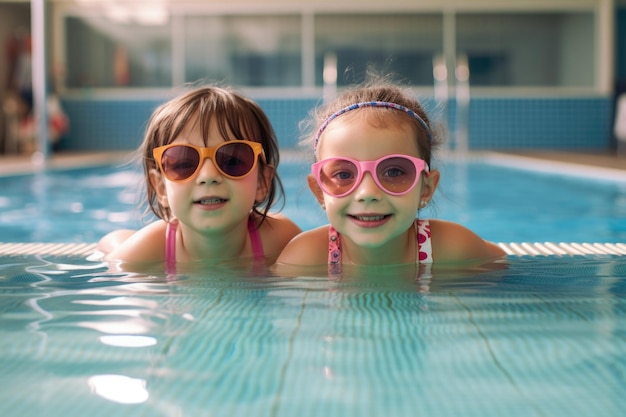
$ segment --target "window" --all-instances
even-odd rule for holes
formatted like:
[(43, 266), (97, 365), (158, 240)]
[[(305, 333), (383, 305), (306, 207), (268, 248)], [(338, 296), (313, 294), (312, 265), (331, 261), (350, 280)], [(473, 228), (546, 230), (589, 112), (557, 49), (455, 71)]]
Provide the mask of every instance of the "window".
[(172, 62), (170, 34), (171, 30), (169, 22), (147, 25), (129, 21), (121, 22), (113, 20), (105, 16), (74, 17), (69, 15), (65, 20), (66, 33), (67, 69), (66, 86), (72, 88), (121, 87), (167, 87), (171, 85)]
[(331, 54), (336, 57), (337, 67), (337, 84), (340, 86), (362, 81), (370, 69), (383, 74), (390, 73), (414, 85), (433, 85), (433, 56), (442, 53), (443, 45), (442, 16), (433, 14), (363, 14), (361, 15), (315, 15), (315, 72), (317, 85), (323, 85), (323, 70), (325, 58)]
[(301, 66), (301, 16), (195, 16), (185, 18), (185, 81), (194, 82), (199, 80), (222, 81), (232, 85), (260, 87), (298, 86), (302, 85)]
[(458, 54), (467, 55), (470, 72), (470, 84), (477, 86), (594, 86), (594, 21), (592, 13), (564, 13), (489, 14), (460, 14), (456, 17), (457, 27), (456, 39)]
[[(70, 88), (167, 87), (184, 82), (193, 83), (201, 81), (218, 82), (243, 87), (279, 88), (283, 87), (322, 86), (325, 65), (333, 63), (337, 70), (337, 86), (363, 81), (370, 70), (382, 74), (392, 74), (397, 80), (416, 86), (433, 87), (433, 57), (465, 56), (469, 65), (471, 85), (479, 87), (594, 87), (595, 77), (595, 11), (513, 12), (509, 13), (459, 12), (453, 17), (454, 25), (445, 25), (443, 12), (417, 13), (315, 13), (311, 19), (300, 14), (213, 14), (182, 9), (172, 17), (166, 11), (161, 19), (146, 21), (131, 15), (121, 19), (106, 13), (65, 17), (66, 86)], [(181, 27), (180, 31), (173, 33), (173, 27)], [(454, 42), (444, 44), (444, 37)], [(311, 67), (303, 68), (303, 63), (310, 63)]]

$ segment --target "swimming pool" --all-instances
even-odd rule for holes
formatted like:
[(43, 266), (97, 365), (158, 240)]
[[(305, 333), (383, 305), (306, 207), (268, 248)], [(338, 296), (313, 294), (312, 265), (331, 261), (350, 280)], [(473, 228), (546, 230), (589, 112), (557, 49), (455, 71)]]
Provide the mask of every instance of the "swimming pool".
[[(424, 217), (438, 217), (462, 223), (485, 238), (497, 242), (544, 241), (569, 242), (626, 242), (626, 171), (614, 175), (611, 180), (605, 180), (511, 168), (516, 162), (499, 157), (479, 158), (462, 161), (443, 161), (438, 164), (443, 177), (434, 199), (434, 206), (424, 211)], [(143, 179), (138, 170), (128, 166), (103, 166), (103, 167), (8, 177), (0, 177), (0, 242), (96, 242), (105, 233), (118, 228), (137, 228), (142, 226), (138, 197)], [(326, 217), (305, 184), (308, 165), (293, 158), (285, 158), (279, 169), (288, 197), (284, 213), (290, 216), (305, 230), (326, 223)], [(591, 176), (589, 172), (577, 172)]]
[[(247, 271), (194, 265), (173, 278), (158, 271), (142, 274), (113, 273), (95, 259), (72, 255), (60, 256), (38, 254), (0, 257), (0, 413), (3, 417), (87, 415), (92, 416), (392, 416), (621, 416), (626, 406), (626, 257), (607, 255), (518, 257), (472, 269), (434, 270), (432, 276), (418, 276), (412, 267), (348, 270), (343, 279), (332, 281), (314, 274), (288, 279), (275, 277), (268, 271)], [(437, 216), (461, 221), (493, 241), (578, 241), (624, 242), (625, 183), (545, 175), (470, 161), (444, 166), (443, 184), (437, 199)], [(93, 242), (109, 228), (135, 226), (135, 172), (101, 168), (31, 177), (14, 177), (3, 183), (1, 240), (59, 242)], [(307, 166), (286, 163), (283, 174), (290, 199), (285, 211), (306, 228), (326, 221), (301, 181)], [(90, 192), (76, 192), (89, 184)]]
[(624, 390), (626, 382), (626, 257), (517, 258), (504, 270), (481, 268), (415, 279), (413, 271), (397, 268), (339, 281), (304, 276), (289, 280), (267, 277), (252, 277), (222, 269), (182, 275), (173, 280), (160, 275), (122, 275), (109, 273), (103, 265), (69, 257), (15, 257), (0, 266), (0, 384), (0, 412), (3, 417), (88, 415), (93, 416), (351, 416), (524, 416), (621, 416), (626, 405)]

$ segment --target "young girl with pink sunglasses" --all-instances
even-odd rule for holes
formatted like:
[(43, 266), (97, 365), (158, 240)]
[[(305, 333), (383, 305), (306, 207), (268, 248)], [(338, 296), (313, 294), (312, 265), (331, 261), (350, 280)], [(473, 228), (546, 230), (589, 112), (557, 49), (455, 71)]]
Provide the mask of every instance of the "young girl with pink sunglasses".
[(429, 204), (438, 185), (440, 173), (430, 167), (435, 140), (430, 122), (420, 104), (397, 86), (382, 83), (378, 85), (362, 86), (346, 92), (320, 109), (315, 119), (310, 140), (316, 161), (308, 178), (309, 186), (326, 213), (330, 224), (300, 234), (287, 245), (277, 260), (277, 270), (286, 265), (311, 266), (328, 264), (331, 273), (338, 273), (343, 265), (386, 265), (448, 263), (461, 264), (483, 262), (501, 257), (506, 254), (496, 245), (484, 240), (465, 227), (448, 221), (416, 218), (420, 210)]

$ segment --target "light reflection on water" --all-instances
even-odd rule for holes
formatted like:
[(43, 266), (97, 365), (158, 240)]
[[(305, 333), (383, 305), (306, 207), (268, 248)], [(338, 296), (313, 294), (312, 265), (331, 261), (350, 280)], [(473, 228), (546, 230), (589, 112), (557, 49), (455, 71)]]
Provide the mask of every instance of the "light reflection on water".
[(347, 271), (342, 279), (330, 280), (320, 271), (288, 279), (261, 273), (246, 275), (239, 269), (190, 267), (182, 275), (110, 273), (104, 264), (69, 258), (22, 257), (5, 258), (0, 266), (0, 374), (2, 416), (45, 415), (130, 415), (223, 415), (400, 416), (420, 414), (466, 416), (597, 416), (619, 416), (626, 404), (623, 394), (626, 340), (626, 258), (608, 256), (591, 258), (575, 257), (522, 258), (465, 270), (433, 270), (433, 275), (416, 278), (414, 267)]
[(123, 404), (138, 404), (147, 401), (149, 397), (149, 393), (146, 389), (146, 381), (141, 379), (132, 378), (122, 375), (95, 375), (88, 378), (88, 383), (92, 392), (107, 400)]
[[(298, 274), (291, 280), (259, 271), (195, 264), (182, 268), (179, 276), (166, 276), (158, 265), (142, 273), (111, 273), (104, 264), (80, 259), (34, 256), (0, 258), (0, 410), (3, 417), (34, 415), (146, 416), (221, 415), (399, 416), (427, 414), (437, 416), (618, 416), (625, 409), (626, 335), (626, 260), (622, 257), (574, 257), (522, 258), (472, 269), (438, 269), (417, 278), (414, 268), (346, 269), (342, 278), (329, 280), (324, 269)], [(498, 241), (626, 241), (626, 189), (625, 185), (551, 176), (469, 163), (445, 165), (435, 204), (423, 217), (440, 217), (463, 223), (487, 239)], [(94, 242), (107, 232), (120, 227), (141, 228), (140, 192), (141, 175), (127, 168), (112, 167), (0, 179), (0, 231), (3, 241)], [(306, 229), (327, 222), (305, 185), (306, 164), (284, 164), (280, 167), (288, 198), (284, 212)]]

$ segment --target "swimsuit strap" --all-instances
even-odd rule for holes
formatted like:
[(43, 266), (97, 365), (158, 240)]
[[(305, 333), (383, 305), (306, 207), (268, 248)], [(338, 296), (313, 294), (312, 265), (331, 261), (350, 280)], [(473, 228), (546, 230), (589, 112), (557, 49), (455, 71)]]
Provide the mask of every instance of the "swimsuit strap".
[(417, 258), (420, 264), (429, 264), (433, 263), (432, 250), (431, 234), (430, 225), (428, 220), (423, 220), (417, 219), (414, 223), (415, 231), (418, 244), (417, 252)]
[[(176, 233), (178, 226), (178, 221), (175, 220), (167, 224), (165, 244), (165, 263), (166, 273), (171, 274), (176, 274)], [(256, 260), (264, 258), (264, 253), (260, 236), (260, 234), (252, 217), (250, 216), (247, 224), (253, 253)]]
[[(430, 225), (428, 220), (415, 219), (414, 224), (414, 228), (417, 242), (416, 249), (416, 258), (420, 264), (427, 264), (430, 272), (429, 266), (433, 263)], [(329, 226), (328, 230), (329, 236), (329, 252), (328, 256), (329, 274), (332, 277), (336, 277), (341, 274), (342, 257), (341, 236), (333, 226)]]
[(341, 241), (341, 237), (340, 235), (333, 226), (329, 226), (328, 232), (329, 234), (329, 244), (328, 265), (328, 269), (329, 277), (335, 279), (341, 276), (342, 256)]
[[(414, 228), (417, 240), (416, 257), (420, 263), (432, 263), (432, 253), (431, 234), (429, 221), (416, 219), (414, 223)], [(329, 226), (329, 247), (328, 264), (341, 264), (342, 260), (341, 237), (340, 235), (333, 226)]]
[(418, 292), (423, 293), (428, 293), (430, 290), (430, 284), (432, 277), (432, 265), (433, 261), (432, 254), (432, 248), (430, 224), (428, 220), (420, 220), (418, 219), (414, 222), (417, 240), (417, 259), (419, 260), (418, 273), (416, 280), (418, 287)]
[(167, 222), (165, 245), (165, 266), (167, 274), (174, 274), (176, 270), (176, 233), (178, 225), (177, 219), (168, 224)]
[(247, 224), (251, 243), (253, 254), (255, 259), (264, 258), (264, 253), (259, 231), (252, 216), (250, 216)]

